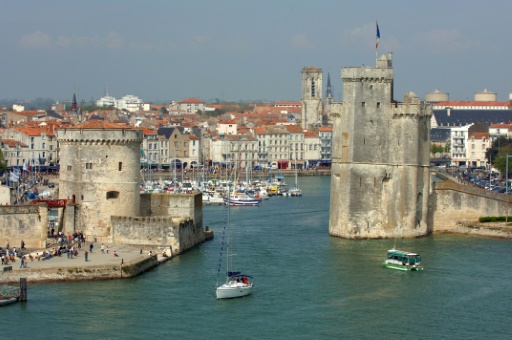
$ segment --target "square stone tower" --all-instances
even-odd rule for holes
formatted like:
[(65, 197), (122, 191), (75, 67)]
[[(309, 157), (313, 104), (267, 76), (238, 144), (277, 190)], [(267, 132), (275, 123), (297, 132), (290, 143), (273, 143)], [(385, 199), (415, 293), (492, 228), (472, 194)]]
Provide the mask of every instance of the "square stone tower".
[(405, 95), (403, 104), (393, 101), (393, 90), (394, 74), (392, 66), (392, 54), (380, 56), (375, 67), (343, 67), (341, 73), (343, 84), (343, 102), (338, 108), (338, 112), (330, 112), (333, 123), (333, 145), (329, 233), (334, 236), (353, 238), (416, 237), (428, 234), (427, 223), (428, 201), (430, 183), (429, 162), (431, 106), (419, 101), (417, 96), (411, 92)]
[(321, 115), (323, 110), (322, 87), (322, 70), (312, 66), (310, 67), (304, 67), (301, 72), (302, 76), (302, 122), (301, 126), (303, 129), (307, 129), (309, 125), (319, 123), (322, 121)]

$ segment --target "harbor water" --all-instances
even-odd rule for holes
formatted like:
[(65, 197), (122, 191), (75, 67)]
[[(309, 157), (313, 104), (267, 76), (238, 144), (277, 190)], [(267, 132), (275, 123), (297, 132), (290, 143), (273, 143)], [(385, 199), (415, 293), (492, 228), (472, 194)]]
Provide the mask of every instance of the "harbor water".
[(387, 338), (410, 339), (449, 339), (510, 338), (512, 334), (509, 323), (512, 312), (512, 249), (510, 241), (451, 235), (437, 235), (417, 239), (397, 240), (396, 248), (420, 253), (425, 267), (424, 272), (403, 272), (381, 267), (387, 250), (393, 247), (394, 240), (347, 240), (328, 236), (330, 176), (299, 178), (304, 197), (272, 197), (256, 207), (232, 207), (231, 214), (238, 268), (255, 277), (253, 294), (243, 298), (230, 300), (215, 300), (215, 289), (226, 209), (222, 206), (205, 206), (203, 214), (203, 224), (214, 230), (215, 238), (139, 277), (125, 280), (40, 284), (28, 284), (28, 302), (0, 308), (0, 338), (5, 339), (76, 339), (159, 338), (192, 339), (378, 339)]

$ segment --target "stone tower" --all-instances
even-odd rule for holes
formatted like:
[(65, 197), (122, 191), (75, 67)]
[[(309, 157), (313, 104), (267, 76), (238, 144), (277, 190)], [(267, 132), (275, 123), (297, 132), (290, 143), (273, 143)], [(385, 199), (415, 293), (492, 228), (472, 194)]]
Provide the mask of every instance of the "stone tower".
[(319, 123), (322, 121), (321, 116), (323, 110), (322, 93), (322, 70), (312, 66), (310, 67), (304, 67), (301, 72), (302, 76), (302, 128), (307, 129), (309, 125)]
[(343, 84), (343, 100), (338, 113), (330, 113), (333, 120), (333, 145), (329, 231), (330, 235), (348, 238), (376, 238), (421, 236), (428, 234), (427, 223), (428, 200), (430, 187), (429, 160), (431, 107), (419, 100), (413, 92), (406, 94), (403, 104), (393, 101), (393, 88), (394, 74), (392, 66), (392, 54), (380, 56), (375, 67), (343, 67), (341, 73)]
[(138, 216), (140, 212), (140, 145), (143, 139), (142, 130), (124, 125), (95, 120), (71, 127), (60, 129), (58, 133), (58, 140), (60, 147), (60, 167), (59, 198), (65, 199), (74, 197), (78, 208), (78, 216), (75, 220), (74, 230), (84, 231), (88, 237), (103, 237), (111, 235), (111, 216)]

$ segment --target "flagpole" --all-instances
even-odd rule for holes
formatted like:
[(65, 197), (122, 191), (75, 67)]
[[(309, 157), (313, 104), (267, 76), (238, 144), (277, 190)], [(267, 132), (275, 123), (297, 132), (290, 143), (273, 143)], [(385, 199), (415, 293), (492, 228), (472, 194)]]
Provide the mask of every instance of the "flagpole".
[(378, 22), (376, 19), (376, 47), (375, 51), (376, 59), (378, 59), (378, 48), (380, 37), (380, 32), (378, 24)]

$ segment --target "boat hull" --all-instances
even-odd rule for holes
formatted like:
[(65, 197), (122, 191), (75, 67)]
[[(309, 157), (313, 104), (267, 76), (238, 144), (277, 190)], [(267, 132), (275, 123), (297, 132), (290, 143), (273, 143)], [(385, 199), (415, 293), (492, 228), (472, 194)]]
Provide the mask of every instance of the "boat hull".
[(228, 200), (229, 199), (224, 199), (225, 204), (233, 206), (257, 206), (262, 201), (254, 199), (246, 200), (236, 200), (232, 199)]
[(252, 292), (253, 284), (248, 285), (239, 283), (227, 283), (223, 285), (216, 288), (216, 295), (217, 299), (227, 299), (243, 297), (248, 295)]
[(411, 266), (394, 264), (383, 262), (383, 264), (382, 265), (387, 268), (392, 269), (404, 271), (421, 271), (423, 270), (423, 266)]

